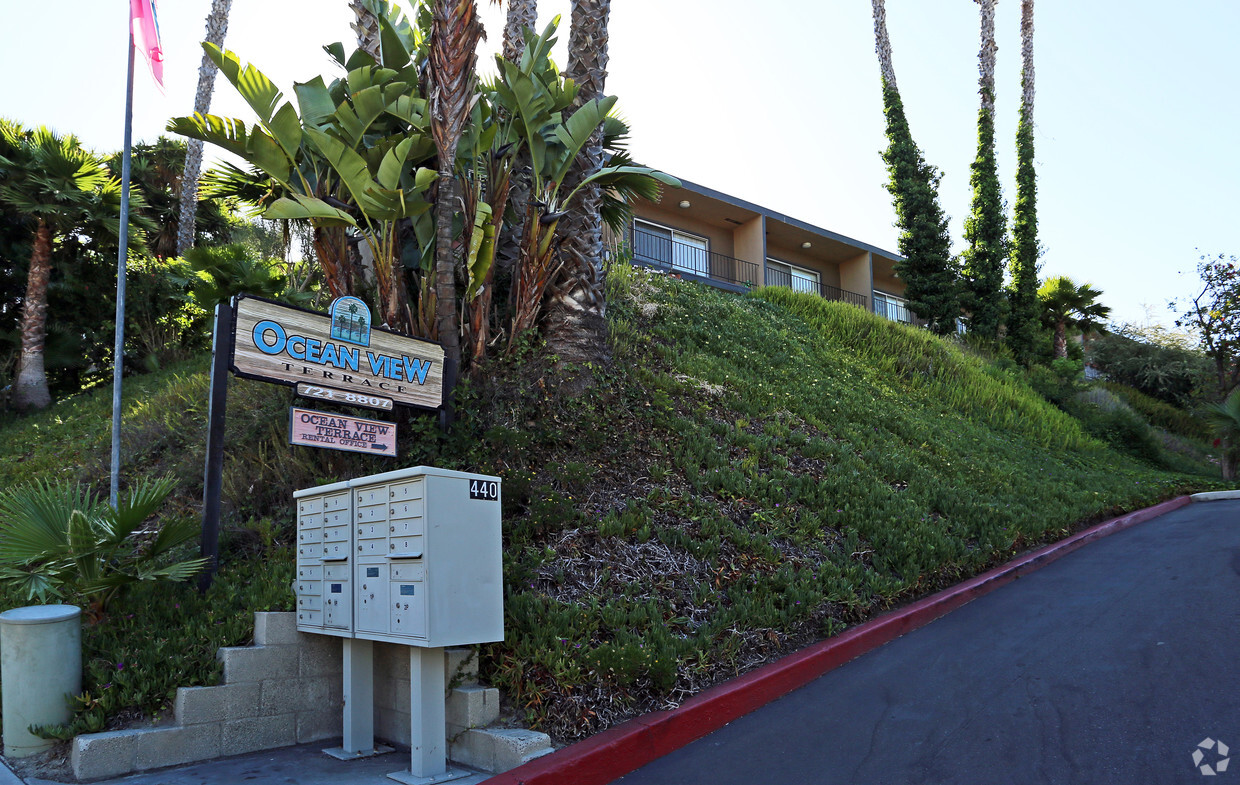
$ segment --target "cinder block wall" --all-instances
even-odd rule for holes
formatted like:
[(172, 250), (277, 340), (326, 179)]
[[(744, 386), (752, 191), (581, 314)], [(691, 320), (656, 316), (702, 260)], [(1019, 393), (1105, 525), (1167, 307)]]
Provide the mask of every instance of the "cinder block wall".
[[(174, 705), (174, 725), (81, 735), (73, 740), (71, 758), (76, 778), (86, 781), (342, 736), (343, 675), (341, 639), (297, 632), (295, 613), (255, 613), (255, 646), (221, 648), (217, 655), (223, 666), (223, 682), (216, 686), (179, 688)], [(450, 757), (471, 765), (513, 767), (528, 758), (514, 754), (481, 756), (473, 749), (494, 740), (469, 736), (466, 731), (489, 724), (498, 716), (498, 690), (476, 686), (477, 659), (469, 649), (450, 649), (446, 657), (446, 684), (456, 686), (447, 702), (447, 738), (452, 744)], [(410, 705), (409, 648), (396, 644), (374, 643), (375, 738), (407, 749), (411, 735)]]
[(255, 613), (255, 646), (221, 648), (217, 655), (223, 666), (223, 683), (218, 686), (179, 688), (174, 705), (174, 724), (170, 726), (80, 735), (73, 740), (71, 756), (75, 776), (80, 780), (90, 780), (325, 739), (342, 735), (342, 660), (339, 640), (297, 632), (293, 613)]

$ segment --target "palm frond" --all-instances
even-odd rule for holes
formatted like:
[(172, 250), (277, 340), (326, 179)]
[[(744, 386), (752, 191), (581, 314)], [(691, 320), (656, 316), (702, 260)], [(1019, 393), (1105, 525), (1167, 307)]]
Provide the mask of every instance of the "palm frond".
[(75, 510), (91, 515), (101, 503), (89, 490), (80, 485), (35, 483), (0, 492), (0, 562), (11, 564), (27, 564), (51, 554), (62, 553), (69, 545), (70, 518)]
[(100, 521), (105, 544), (114, 546), (120, 544), (134, 533), (163, 503), (175, 486), (175, 481), (170, 475), (154, 480), (144, 480), (122, 500), (118, 501), (117, 509), (107, 507), (101, 510)]
[(187, 516), (179, 516), (164, 523), (160, 528), (148, 547), (148, 553), (155, 558), (183, 544), (193, 541), (201, 532), (200, 523), (197, 519)]

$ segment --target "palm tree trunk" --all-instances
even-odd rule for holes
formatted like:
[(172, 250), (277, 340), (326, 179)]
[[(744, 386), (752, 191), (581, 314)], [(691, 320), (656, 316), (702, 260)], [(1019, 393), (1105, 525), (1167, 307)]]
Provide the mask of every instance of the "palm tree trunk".
[[(507, 223), (501, 221), (501, 231), (496, 237), (496, 257), (494, 265), (499, 270), (511, 270), (520, 259), (520, 245), (524, 236), (524, 223), (529, 195), (531, 160), (528, 150), (522, 147), (516, 157), (510, 177), (508, 198), (515, 220)], [(537, 23), (537, 0), (509, 0), (504, 34), (503, 57), (510, 62), (518, 65), (525, 50), (524, 29), (533, 28)]]
[(324, 280), (333, 299), (353, 293), (349, 272), (352, 266), (348, 258), (347, 238), (344, 229), (339, 227), (325, 227), (315, 226), (312, 231), (312, 239), (316, 256), (324, 274)]
[(524, 30), (533, 28), (537, 23), (537, 0), (509, 0), (504, 31), (503, 52), (503, 57), (514, 64), (518, 64), (525, 49)]
[(19, 411), (45, 408), (51, 404), (44, 363), (44, 351), (46, 334), (47, 296), (51, 267), (52, 233), (47, 223), (39, 218), (29, 268), (21, 320), (21, 351), (17, 376), (13, 389), (12, 406)]
[[(203, 141), (191, 138), (188, 143), (184, 168), (181, 179), (180, 202), (177, 242), (177, 254), (182, 255), (194, 244), (198, 186), (203, 156)], [(211, 11), (206, 21), (206, 41), (221, 47), (226, 34), (230, 9), (232, 0), (213, 0)], [(200, 68), (193, 112), (205, 115), (209, 111), (215, 76), (217, 69), (214, 63), (204, 54)]]
[(367, 8), (364, 0), (350, 0), (349, 6), (357, 18), (351, 26), (357, 36), (357, 44), (358, 48), (368, 53), (377, 62), (381, 62), (381, 37), (379, 21), (373, 12)]
[(1227, 437), (1221, 439), (1219, 456), (1221, 473), (1221, 478), (1225, 481), (1230, 481), (1235, 479), (1235, 449), (1231, 439)]
[(1057, 321), (1054, 328), (1053, 347), (1053, 355), (1055, 359), (1062, 359), (1067, 357), (1066, 321)]
[(430, 49), (430, 94), (431, 130), (438, 156), (439, 189), (436, 205), (437, 237), (436, 245), (435, 284), (437, 299), (436, 316), (438, 339), (444, 348), (451, 374), (460, 363), (460, 331), (457, 321), (456, 272), (458, 264), (454, 250), (452, 225), (457, 203), (457, 190), (454, 173), (456, 152), (472, 101), (477, 44), (482, 34), (474, 0), (434, 0)]
[(885, 5), (884, 0), (872, 0), (872, 6), (876, 44), (876, 51), (879, 61), (881, 74), (884, 84), (892, 89), (898, 89), (893, 64), (891, 46), (886, 24)]
[(993, 123), (994, 112), (995, 72), (997, 48), (995, 37), (995, 0), (976, 0), (980, 6), (981, 22), (981, 39), (982, 43), (979, 59), (981, 106), (983, 110), (989, 114)]
[(1021, 36), (1022, 44), (1021, 50), (1022, 56), (1022, 120), (1032, 126), (1033, 122), (1035, 90), (1035, 80), (1033, 50), (1034, 18), (1034, 0), (1022, 0)]
[(453, 217), (457, 199), (455, 178), (451, 165), (439, 169), (439, 189), (436, 210), (435, 288), (436, 292), (436, 339), (444, 346), (446, 358), (458, 363), (460, 358), (460, 333), (457, 321), (456, 274), (457, 264), (453, 242)]
[[(601, 270), (603, 246), (601, 209), (602, 191), (596, 186), (586, 186), (580, 190), (559, 227), (565, 258), (564, 270), (552, 288), (545, 328), (548, 348), (562, 360), (574, 363), (607, 362), (610, 358), (607, 336), (605, 285)], [(608, 22), (611, 0), (573, 0), (567, 74), (579, 87), (574, 104), (578, 107), (603, 96), (608, 62)], [(563, 186), (566, 193), (600, 169), (603, 162), (603, 134), (600, 126), (582, 149)]]

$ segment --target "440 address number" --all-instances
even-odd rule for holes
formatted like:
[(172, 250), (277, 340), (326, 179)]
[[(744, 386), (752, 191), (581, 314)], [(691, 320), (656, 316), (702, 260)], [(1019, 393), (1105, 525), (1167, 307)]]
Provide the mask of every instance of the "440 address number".
[(388, 398), (373, 396), (302, 383), (297, 383), (296, 394), (301, 397), (329, 401), (334, 403), (389, 411), (393, 409), (393, 400)]

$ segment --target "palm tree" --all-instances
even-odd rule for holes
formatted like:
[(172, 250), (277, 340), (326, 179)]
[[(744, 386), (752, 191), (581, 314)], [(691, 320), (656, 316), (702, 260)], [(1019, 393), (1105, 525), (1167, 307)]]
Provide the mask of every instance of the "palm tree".
[(454, 373), (460, 359), (460, 330), (457, 323), (456, 294), (457, 253), (454, 247), (453, 216), (458, 203), (455, 173), (456, 152), (474, 99), (476, 46), (483, 33), (474, 0), (434, 0), (430, 46), (430, 127), (438, 157), (438, 176), (439, 190), (436, 202), (436, 254), (435, 270), (436, 320), (438, 339), (444, 347), (446, 359), (451, 365), (449, 376)]
[[(187, 145), (184, 168), (181, 180), (180, 205), (180, 218), (177, 235), (176, 251), (179, 256), (194, 245), (198, 184), (202, 163), (204, 142), (192, 138)], [(200, 67), (193, 112), (205, 115), (209, 110), (217, 68), (212, 60), (205, 53)], [(230, 8), (232, 0), (213, 0), (211, 10), (206, 21), (206, 41), (221, 48), (227, 30)]]
[(1037, 262), (1039, 253), (1037, 233), (1036, 182), (1033, 133), (1034, 101), (1033, 21), (1034, 0), (1022, 0), (1021, 36), (1022, 40), (1022, 97), (1017, 134), (1017, 173), (1016, 196), (1012, 228), (1012, 243), (1010, 265), (1012, 281), (1009, 293), (1010, 311), (1006, 341), (1021, 362), (1027, 361), (1032, 353), (1037, 320)]
[(1086, 331), (1097, 328), (1100, 322), (1108, 317), (1111, 309), (1096, 301), (1104, 293), (1086, 284), (1078, 285), (1066, 276), (1057, 276), (1046, 281), (1037, 293), (1041, 303), (1043, 322), (1053, 330), (1053, 354), (1055, 359), (1065, 358), (1067, 354), (1067, 328), (1072, 327)]
[[(601, 268), (603, 247), (602, 236), (602, 188), (596, 184), (588, 184), (581, 188), (576, 205), (562, 220), (560, 227), (565, 264), (552, 290), (545, 327), (548, 349), (563, 360), (576, 363), (605, 362), (610, 356), (607, 340), (605, 292)], [(610, 0), (572, 0), (567, 74), (578, 86), (574, 110), (603, 97), (608, 61), (608, 24)], [(600, 124), (589, 137), (564, 183), (570, 192), (603, 166), (603, 128)]]
[[(118, 225), (120, 182), (111, 176), (104, 159), (81, 147), (75, 136), (60, 136), (44, 126), (29, 131), (16, 123), (0, 120), (0, 201), (30, 223), (34, 236), (20, 323), (21, 347), (17, 376), (13, 386), (12, 403), (17, 410), (44, 409), (51, 403), (44, 363), (44, 351), (47, 332), (47, 296), (56, 237), (71, 234), (85, 223), (100, 219), (108, 232), (117, 233)], [(134, 214), (139, 212), (143, 202), (136, 198)]]
[(940, 175), (936, 168), (928, 163), (913, 139), (896, 82), (883, 0), (872, 0), (877, 55), (879, 59), (888, 145), (883, 155), (889, 174), (888, 190), (892, 195), (900, 234), (898, 244), (903, 260), (896, 265), (897, 274), (906, 284), (906, 295), (914, 312), (927, 321), (935, 332), (945, 334), (953, 332), (960, 314), (959, 295), (959, 271), (952, 253), (947, 219), (941, 207), (938, 191)]
[(1213, 426), (1218, 436), (1218, 444), (1220, 448), (1220, 466), (1223, 480), (1231, 480), (1235, 479), (1236, 449), (1240, 444), (1240, 391), (1233, 391), (1222, 403), (1210, 402), (1203, 407), (1202, 413), (1207, 422)]
[(997, 339), (1003, 319), (1003, 288), (1004, 262), (1007, 252), (1006, 223), (995, 154), (995, 109), (994, 105), (996, 45), (994, 33), (995, 0), (977, 0), (981, 14), (981, 46), (979, 54), (979, 90), (981, 102), (978, 118), (978, 147), (970, 178), (973, 194), (971, 214), (965, 221), (965, 238), (970, 245), (965, 253), (964, 275), (968, 297), (966, 307), (970, 314), (970, 331), (990, 339)]

